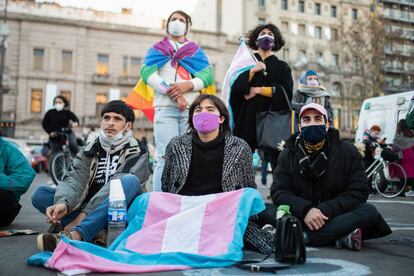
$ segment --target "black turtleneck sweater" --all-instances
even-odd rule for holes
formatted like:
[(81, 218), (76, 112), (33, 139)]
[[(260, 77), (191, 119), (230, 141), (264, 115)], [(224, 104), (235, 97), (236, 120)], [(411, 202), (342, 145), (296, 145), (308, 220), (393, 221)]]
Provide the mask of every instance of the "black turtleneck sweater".
[(188, 175), (185, 184), (178, 194), (185, 195), (203, 195), (223, 192), (222, 185), (222, 170), (224, 154), (225, 136), (222, 132), (216, 139), (209, 142), (202, 142), (196, 133), (192, 136), (192, 151), (191, 162)]

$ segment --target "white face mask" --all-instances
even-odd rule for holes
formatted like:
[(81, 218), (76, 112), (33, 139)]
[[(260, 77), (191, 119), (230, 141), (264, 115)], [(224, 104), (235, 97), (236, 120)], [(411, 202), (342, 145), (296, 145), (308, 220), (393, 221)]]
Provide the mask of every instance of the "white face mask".
[(317, 80), (309, 80), (308, 82), (307, 80), (307, 85), (310, 86), (318, 86), (319, 84)]
[(124, 129), (123, 129), (115, 135), (111, 137), (110, 137), (106, 134), (102, 128), (100, 130), (99, 135), (107, 141), (110, 142), (114, 142), (118, 141), (122, 139), (124, 135), (124, 132), (127, 126), (125, 126)]
[(171, 35), (176, 37), (184, 35), (186, 31), (186, 24), (178, 20), (173, 20), (175, 21), (170, 21), (168, 25), (168, 33)]
[(64, 104), (60, 103), (56, 103), (54, 106), (57, 111), (59, 111), (63, 110), (64, 106)]

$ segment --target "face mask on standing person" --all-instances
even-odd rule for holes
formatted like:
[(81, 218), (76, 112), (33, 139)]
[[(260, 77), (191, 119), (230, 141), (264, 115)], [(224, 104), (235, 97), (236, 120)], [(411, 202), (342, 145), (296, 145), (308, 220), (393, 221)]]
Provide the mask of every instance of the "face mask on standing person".
[(186, 24), (178, 20), (173, 20), (175, 21), (170, 21), (168, 24), (168, 33), (172, 35), (172, 36), (176, 36), (176, 37), (184, 35), (186, 32)]
[(58, 111), (62, 111), (64, 108), (64, 104), (62, 103), (56, 103), (54, 106), (54, 108)]
[(272, 35), (259, 35), (257, 40), (258, 46), (261, 49), (266, 51), (272, 49), (274, 45), (274, 37), (270, 36)]

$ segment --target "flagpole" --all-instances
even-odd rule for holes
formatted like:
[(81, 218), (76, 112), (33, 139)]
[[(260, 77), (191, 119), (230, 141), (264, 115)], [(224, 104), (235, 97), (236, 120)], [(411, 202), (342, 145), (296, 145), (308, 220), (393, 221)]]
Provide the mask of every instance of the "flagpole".
[[(249, 47), (247, 47), (248, 51), (255, 61), (256, 63), (259, 62), (255, 55), (254, 54)], [(245, 37), (243, 36), (241, 37), (240, 38), (240, 42), (243, 42), (241, 41), (245, 42)], [(267, 76), (267, 72), (264, 68), (264, 70), (261, 71), (263, 71), (263, 75), (266, 76)]]

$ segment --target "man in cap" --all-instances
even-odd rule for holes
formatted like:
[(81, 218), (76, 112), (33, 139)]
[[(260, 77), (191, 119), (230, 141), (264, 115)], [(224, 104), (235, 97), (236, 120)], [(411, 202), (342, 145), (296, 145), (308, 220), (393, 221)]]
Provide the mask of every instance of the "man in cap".
[(128, 206), (141, 191), (141, 187), (149, 177), (148, 153), (146, 149), (138, 143), (132, 134), (132, 128), (135, 117), (132, 109), (122, 101), (117, 100), (106, 103), (101, 113), (101, 127), (98, 137), (90, 143), (76, 155), (70, 168), (63, 181), (54, 189), (47, 186), (39, 186), (32, 195), (32, 205), (45, 215), (47, 220), (52, 226), (48, 232), (38, 236), (37, 243), (39, 250), (53, 251), (62, 235), (77, 240), (92, 241), (107, 225), (109, 183), (111, 179), (120, 178)]
[(286, 143), (286, 147), (281, 153), (278, 160), (278, 165), (274, 173), (274, 180), (271, 190), (271, 196), (275, 205), (289, 205), (292, 214), (301, 220), (304, 229), (305, 241), (314, 246), (320, 246), (334, 244), (338, 247), (342, 247), (357, 251), (361, 249), (361, 239), (377, 238), (391, 233), (390, 229), (375, 207), (366, 203), (369, 191), (363, 161), (356, 148), (350, 143), (340, 140), (338, 130), (330, 127), (325, 108), (315, 103), (311, 103), (302, 107), (299, 115), (300, 123), (298, 127), (299, 132), (293, 135)]

